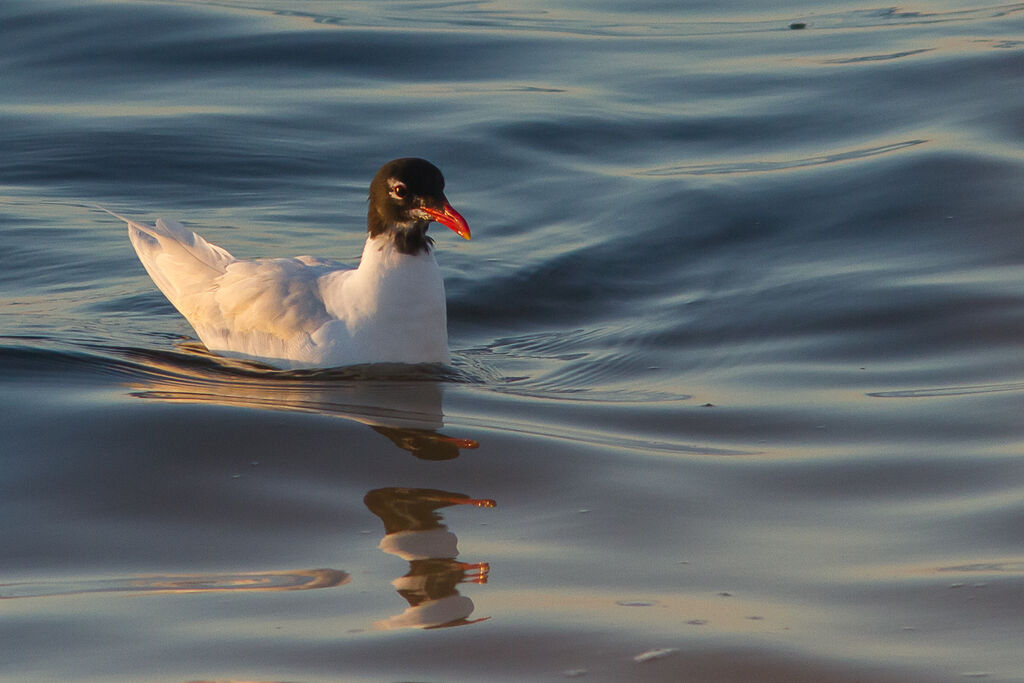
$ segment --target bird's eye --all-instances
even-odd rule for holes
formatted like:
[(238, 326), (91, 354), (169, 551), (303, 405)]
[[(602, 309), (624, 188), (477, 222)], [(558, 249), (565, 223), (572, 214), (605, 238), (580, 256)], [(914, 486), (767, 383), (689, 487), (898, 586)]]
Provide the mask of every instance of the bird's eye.
[(393, 185), (391, 189), (391, 195), (396, 198), (401, 199), (405, 197), (407, 193), (407, 188), (405, 184), (398, 182)]

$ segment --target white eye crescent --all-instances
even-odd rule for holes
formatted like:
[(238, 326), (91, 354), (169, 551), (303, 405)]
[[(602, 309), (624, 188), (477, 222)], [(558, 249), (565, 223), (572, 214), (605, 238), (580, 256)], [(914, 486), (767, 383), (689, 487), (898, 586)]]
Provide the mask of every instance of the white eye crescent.
[(401, 182), (396, 182), (391, 186), (390, 193), (391, 196), (397, 199), (403, 199), (407, 194), (407, 188), (405, 184)]

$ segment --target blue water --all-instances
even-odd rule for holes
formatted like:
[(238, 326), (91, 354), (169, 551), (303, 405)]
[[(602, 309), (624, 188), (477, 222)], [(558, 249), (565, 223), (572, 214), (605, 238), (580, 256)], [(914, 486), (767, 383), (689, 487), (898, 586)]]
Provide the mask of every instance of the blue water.
[[(0, 0), (0, 599), (0, 679), (16, 681), (381, 680), (1024, 681), (1024, 98), (1024, 5), (925, 0), (899, 8), (851, 2), (507, 2), (93, 2)], [(279, 372), (210, 355), (145, 274), (120, 223), (96, 205), (148, 221), (173, 217), (240, 257), (316, 254), (356, 263), (364, 237), (367, 185), (378, 165), (397, 156), (425, 156), (445, 171), (448, 197), (474, 230), (470, 243), (434, 226), (447, 288), (452, 367)]]

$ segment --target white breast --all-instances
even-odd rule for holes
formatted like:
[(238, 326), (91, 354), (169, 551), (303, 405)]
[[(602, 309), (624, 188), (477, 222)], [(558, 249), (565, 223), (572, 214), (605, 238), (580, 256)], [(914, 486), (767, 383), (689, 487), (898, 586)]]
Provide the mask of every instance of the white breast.
[(445, 290), (440, 270), (432, 252), (409, 255), (399, 253), (388, 239), (367, 239), (359, 267), (356, 271), (336, 271), (320, 277), (319, 288), (329, 320), (312, 335), (314, 342), (323, 352), (322, 367), (377, 362), (424, 363), (447, 363), (450, 359), (447, 342)]

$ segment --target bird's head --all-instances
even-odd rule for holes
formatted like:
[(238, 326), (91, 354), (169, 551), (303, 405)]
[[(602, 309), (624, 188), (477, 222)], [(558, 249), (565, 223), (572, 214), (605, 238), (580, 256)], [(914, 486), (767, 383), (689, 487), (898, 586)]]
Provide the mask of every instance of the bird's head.
[(426, 234), (429, 223), (433, 221), (439, 222), (466, 239), (470, 239), (470, 230), (466, 221), (450, 204), (444, 194), (445, 181), (439, 169), (426, 160), (417, 158), (401, 158), (389, 162), (380, 168), (371, 183), (369, 194), (368, 231), (372, 238), (383, 235), (392, 239), (400, 252), (410, 254), (429, 251), (432, 241)]

